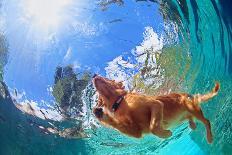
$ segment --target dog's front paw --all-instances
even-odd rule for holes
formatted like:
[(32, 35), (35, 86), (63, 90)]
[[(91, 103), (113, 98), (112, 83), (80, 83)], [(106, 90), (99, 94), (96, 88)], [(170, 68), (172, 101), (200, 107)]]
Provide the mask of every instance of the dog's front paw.
[(168, 138), (172, 136), (172, 132), (169, 130), (159, 129), (155, 129), (157, 130), (153, 130), (152, 133), (160, 138)]
[(213, 138), (212, 134), (207, 134), (207, 140), (209, 144), (213, 142)]
[(161, 134), (163, 136), (160, 138), (168, 138), (172, 136), (172, 132), (169, 130), (163, 130)]

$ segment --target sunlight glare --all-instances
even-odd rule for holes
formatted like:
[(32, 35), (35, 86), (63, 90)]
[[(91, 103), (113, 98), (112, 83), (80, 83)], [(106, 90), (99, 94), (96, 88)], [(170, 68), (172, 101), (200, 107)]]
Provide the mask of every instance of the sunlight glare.
[(40, 29), (44, 29), (47, 30), (52, 29), (56, 29), (62, 21), (65, 16), (64, 13), (64, 9), (72, 4), (72, 0), (23, 0), (24, 10), (25, 16), (26, 18), (31, 24), (32, 25)]

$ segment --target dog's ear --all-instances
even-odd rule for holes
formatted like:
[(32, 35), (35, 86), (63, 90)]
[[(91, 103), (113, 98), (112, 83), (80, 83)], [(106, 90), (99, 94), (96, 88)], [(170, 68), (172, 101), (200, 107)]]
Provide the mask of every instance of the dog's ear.
[(116, 89), (116, 91), (117, 95), (122, 96), (126, 95), (127, 93), (127, 91), (123, 89)]

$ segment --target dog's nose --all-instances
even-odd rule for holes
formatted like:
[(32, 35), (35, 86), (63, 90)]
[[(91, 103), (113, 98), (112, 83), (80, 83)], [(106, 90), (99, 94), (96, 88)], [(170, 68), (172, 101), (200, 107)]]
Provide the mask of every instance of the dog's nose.
[(94, 78), (98, 75), (96, 74), (95, 74), (91, 77)]
[(103, 109), (101, 108), (96, 108), (96, 110), (95, 108), (93, 112), (94, 114), (97, 118), (101, 118), (103, 115)]

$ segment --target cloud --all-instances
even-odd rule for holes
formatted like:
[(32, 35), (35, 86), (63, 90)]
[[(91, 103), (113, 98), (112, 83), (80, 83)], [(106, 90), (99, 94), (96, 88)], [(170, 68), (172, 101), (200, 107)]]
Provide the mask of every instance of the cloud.
[(76, 21), (73, 21), (72, 23), (72, 27), (74, 30), (74, 34), (79, 36), (88, 37), (98, 36), (103, 32), (107, 31), (107, 28), (105, 24), (101, 22), (96, 24), (93, 24), (89, 21), (80, 22)]
[(123, 60), (122, 56), (120, 56), (118, 57), (113, 60), (115, 64), (116, 62), (119, 66), (120, 65), (125, 68), (134, 68), (135, 66), (135, 65), (130, 63), (127, 61)]
[(80, 63), (79, 63), (76, 61), (74, 61), (72, 65), (73, 69), (80, 69), (81, 67)]
[(70, 46), (66, 52), (65, 56), (64, 57), (64, 61), (66, 62), (71, 59), (72, 53), (72, 48)]
[(160, 39), (157, 34), (158, 33), (155, 33), (152, 27), (145, 27), (145, 32), (143, 34), (144, 39), (140, 46), (136, 46), (136, 53), (139, 54), (146, 52), (146, 50), (151, 49), (153, 50), (151, 51), (158, 52), (163, 48), (163, 44), (162, 37)]
[[(45, 108), (41, 108), (38, 104), (38, 103), (32, 100), (27, 100), (27, 99), (23, 101), (16, 104), (16, 107), (23, 112), (27, 114), (32, 115), (38, 117), (42, 119), (48, 119), (58, 121), (62, 120), (63, 118), (58, 112), (54, 110), (50, 107)], [(49, 103), (44, 103), (46, 102), (42, 100), (41, 103), (44, 104), (49, 105)]]
[(0, 20), (1, 18), (0, 23), (0, 33), (2, 31), (5, 25), (5, 21), (4, 18), (1, 14), (1, 11), (0, 14)]
[[(40, 103), (37, 102), (32, 100), (28, 100), (26, 96), (26, 92), (24, 91), (20, 91), (15, 88), (9, 88), (10, 94), (13, 100), (15, 100), (15, 106), (20, 110), (25, 113), (38, 117), (42, 119), (49, 119), (53, 120), (58, 121), (62, 120), (63, 118), (54, 108), (52, 105), (49, 104), (52, 104), (46, 101), (42, 100), (41, 99)], [(47, 90), (50, 94), (52, 92), (52, 88), (50, 85), (47, 89)], [(41, 108), (42, 104), (45, 108)], [(53, 102), (52, 100), (51, 102)]]
[(24, 91), (20, 91), (15, 88), (9, 88), (10, 93), (12, 98), (17, 101), (19, 101), (23, 100), (26, 96), (26, 92), (23, 90)]
[(107, 77), (111, 79), (113, 79), (117, 81), (123, 81), (123, 83), (128, 90), (129, 84), (128, 78), (131, 77), (131, 76), (133, 72), (133, 68), (134, 70), (135, 65), (130, 63), (127, 61), (123, 60), (122, 56), (119, 56), (117, 57), (113, 60), (110, 62), (108, 62), (108, 66), (106, 67), (105, 68)]
[(146, 53), (148, 53), (148, 52), (152, 54), (157, 53), (161, 53), (161, 49), (163, 48), (163, 38), (158, 36), (157, 33), (155, 33), (152, 27), (145, 27), (145, 32), (143, 33), (143, 37), (144, 39), (141, 44), (134, 49), (132, 50), (132, 54), (136, 56), (139, 63), (144, 63), (144, 62), (146, 58)]
[[(107, 67), (105, 67), (106, 75), (108, 78), (120, 81), (124, 81), (124, 85), (125, 85), (127, 89), (131, 87), (132, 77), (136, 74), (137, 74), (140, 69), (145, 66), (145, 61), (147, 62), (146, 67), (153, 68), (157, 68), (156, 59), (156, 57), (155, 57), (157, 53), (161, 53), (161, 51), (163, 47), (163, 41), (162, 37), (159, 37), (154, 31), (152, 27), (145, 27), (145, 30), (143, 34), (143, 39), (142, 43), (131, 50), (131, 55), (132, 53), (133, 57), (128, 57), (126, 58), (127, 60), (123, 59), (123, 57), (119, 56), (114, 59), (108, 63)], [(156, 75), (158, 74), (160, 69), (155, 69), (150, 71), (148, 78), (147, 76), (145, 83), (150, 84), (151, 84), (155, 81), (156, 84), (157, 82), (157, 86), (161, 85), (162, 81), (162, 76), (158, 76), (161, 78), (154, 78), (150, 75)], [(130, 63), (128, 59), (134, 63)]]
[(52, 95), (53, 90), (53, 86), (48, 85), (47, 90), (48, 94), (51, 95)]

